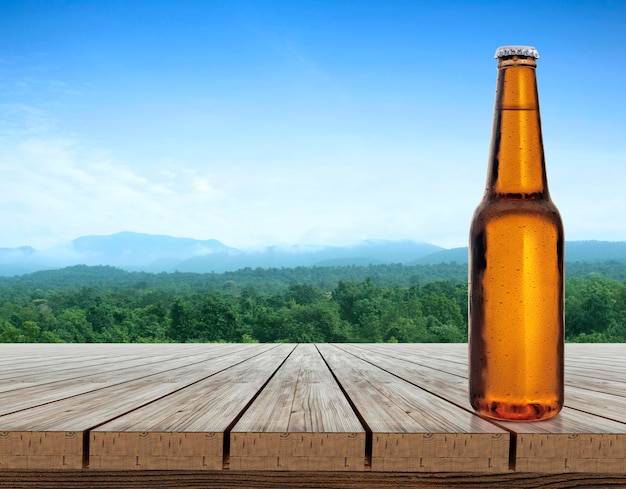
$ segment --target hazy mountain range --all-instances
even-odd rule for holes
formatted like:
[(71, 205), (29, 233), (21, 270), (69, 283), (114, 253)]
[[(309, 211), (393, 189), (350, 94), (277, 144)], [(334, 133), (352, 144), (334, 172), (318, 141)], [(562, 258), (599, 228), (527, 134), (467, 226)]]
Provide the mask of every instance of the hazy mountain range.
[[(398, 263), (414, 265), (453, 262), (462, 263), (467, 262), (467, 247), (447, 249), (429, 243), (410, 241), (367, 240), (348, 246), (277, 245), (253, 250), (238, 249), (227, 246), (216, 240), (200, 240), (167, 236), (124, 232), (105, 236), (85, 236), (56, 247), (38, 250), (28, 246), (12, 248), (0, 248), (0, 275), (9, 276), (81, 264), (88, 265), (109, 265), (131, 271), (220, 273), (248, 267), (255, 268), (290, 268), (300, 266), (329, 266)], [(626, 242), (586, 241), (566, 242), (566, 260), (573, 262), (580, 261), (595, 262), (612, 260), (626, 263)]]

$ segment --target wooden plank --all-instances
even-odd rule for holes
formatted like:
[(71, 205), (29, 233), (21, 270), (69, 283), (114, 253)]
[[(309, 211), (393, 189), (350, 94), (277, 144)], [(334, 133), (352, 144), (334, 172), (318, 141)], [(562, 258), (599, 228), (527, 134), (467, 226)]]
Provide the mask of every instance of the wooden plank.
[[(620, 352), (626, 358), (626, 345), (592, 345), (582, 351), (578, 345), (567, 345), (566, 364), (571, 367), (566, 369), (565, 402), (567, 407), (593, 414), (620, 422), (626, 422), (626, 372), (622, 375), (620, 363), (624, 363), (621, 357), (617, 358), (616, 352)], [(423, 345), (416, 346), (415, 356), (411, 356), (410, 345), (403, 345), (399, 348), (377, 347), (380, 352), (386, 352), (396, 358), (408, 359), (417, 364), (426, 364), (431, 368), (449, 373), (467, 379), (466, 345), (450, 345), (445, 350), (439, 345), (427, 352), (422, 350)], [(596, 367), (585, 370), (581, 366), (585, 364)], [(585, 372), (597, 377), (586, 377), (581, 374)], [(571, 365), (576, 365), (575, 370), (581, 373), (575, 374)], [(584, 357), (580, 356), (579, 352), (584, 352)], [(598, 367), (604, 364), (604, 370)], [(457, 383), (458, 387), (462, 385), (461, 381)]]
[[(577, 382), (581, 379), (587, 379), (604, 380), (610, 383), (615, 383), (621, 387), (626, 384), (626, 344), (573, 344), (567, 343), (565, 347), (565, 359), (566, 383)], [(377, 345), (390, 352), (395, 356), (409, 358), (412, 362), (429, 366), (433, 368), (441, 368), (452, 373), (467, 375), (467, 344), (396, 344), (394, 345)]]
[(566, 385), (565, 390), (565, 403), (567, 407), (624, 423), (626, 423), (626, 393), (623, 395), (616, 395), (599, 391)]
[(37, 362), (27, 363), (18, 358), (11, 358), (12, 365), (3, 366), (0, 371), (0, 382), (4, 383), (9, 382), (19, 382), (22, 378), (74, 369), (79, 369), (85, 367), (110, 364), (111, 357), (102, 356), (90, 357), (49, 357)]
[[(73, 378), (92, 373), (110, 370), (125, 366), (141, 365), (155, 361), (165, 361), (176, 358), (182, 358), (196, 354), (207, 354), (212, 348), (216, 351), (224, 350), (224, 346), (233, 347), (237, 345), (207, 345), (204, 350), (199, 350), (197, 345), (168, 345), (168, 349), (158, 345), (153, 349), (147, 349), (144, 344), (104, 345), (97, 355), (93, 345), (78, 344), (76, 348), (72, 354), (61, 354), (45, 349), (46, 355), (37, 358), (41, 361), (33, 362), (25, 362), (19, 357), (11, 358), (12, 368), (8, 366), (0, 368), (0, 385), (28, 382), (35, 378), (38, 382), (44, 382), (49, 379), (58, 380), (65, 378)], [(30, 348), (35, 349), (40, 345), (32, 344)]]
[(0, 489), (65, 489), (69, 488), (104, 489), (130, 488), (135, 489), (221, 489), (229, 488), (262, 489), (314, 489), (438, 489), (458, 487), (468, 489), (500, 489), (504, 488), (529, 489), (547, 488), (554, 489), (573, 489), (626, 488), (626, 477), (617, 474), (569, 473), (565, 474), (525, 473), (512, 472), (500, 474), (486, 473), (406, 473), (380, 472), (248, 471), (183, 471), (179, 470), (161, 471), (104, 471), (86, 470), (82, 471), (0, 471)]
[(83, 451), (83, 440), (81, 432), (69, 431), (47, 431), (31, 430), (27, 428), (22, 430), (0, 430), (0, 469), (34, 469), (38, 470), (47, 469), (82, 469)]
[(372, 432), (371, 471), (384, 471), (432, 472), (437, 471), (489, 472), (507, 472), (509, 468), (509, 433), (466, 410), (417, 387), (379, 368), (329, 345), (318, 345), (319, 350), (362, 418)]
[[(142, 456), (155, 456), (155, 462), (137, 464), (130, 471), (156, 467), (190, 470), (189, 455), (164, 451), (164, 445), (193, 447), (195, 456), (210, 453), (209, 442), (239, 450), (239, 462), (231, 460), (231, 470), (245, 462), (251, 471), (210, 471), (204, 459), (201, 471), (212, 473), (278, 474), (286, 470), (321, 470), (331, 474), (373, 468), (364, 464), (363, 429), (350, 431), (347, 426), (328, 428), (342, 416), (336, 408), (344, 393), (331, 400), (323, 391), (336, 383), (313, 345), (300, 345), (242, 417), (255, 420), (256, 431), (234, 433), (218, 442), (193, 437), (206, 434), (214, 412), (223, 413), (221, 425), (240, 416), (227, 413), (231, 401), (258, 391), (261, 373), (253, 369), (249, 373), (239, 361), (269, 361), (268, 352), (277, 345), (0, 345), (0, 374), (10, 378), (0, 381), (0, 404), (16, 412), (0, 417), (0, 473), (8, 473), (12, 468), (47, 470), (84, 470), (86, 453), (83, 448), (95, 446), (89, 431), (118, 417), (121, 424), (131, 422), (144, 431), (122, 430), (110, 433), (132, 434), (136, 441), (123, 443), (143, 443)], [(507, 423), (482, 420), (509, 432), (514, 448), (513, 466), (521, 475), (539, 470), (556, 474), (564, 484), (606, 474), (604, 480), (626, 481), (626, 449), (624, 444), (626, 423), (626, 345), (575, 345), (566, 345), (566, 407), (556, 419), (538, 423)], [(373, 411), (383, 418), (388, 405), (398, 431), (391, 434), (412, 451), (428, 424), (441, 425), (442, 432), (432, 431), (434, 435), (448, 435), (441, 446), (459, 448), (459, 442), (472, 435), (456, 425), (459, 410), (470, 411), (467, 395), (467, 345), (319, 345), (319, 349), (339, 352), (326, 357), (338, 378), (353, 379), (352, 403), (361, 395), (369, 417)], [(216, 397), (194, 393), (195, 387), (209, 381), (214, 376), (221, 377), (222, 395)], [(432, 403), (428, 412), (421, 397), (433, 396), (457, 411), (452, 416)], [(489, 477), (511, 477), (511, 472), (496, 473), (489, 476), (465, 477), (465, 482), (495, 480)], [(393, 460), (401, 449), (387, 445), (384, 459)], [(457, 456), (458, 463), (452, 475), (471, 466)], [(375, 455), (376, 423), (372, 422), (371, 455)], [(234, 435), (240, 436), (239, 442), (246, 446), (233, 445)], [(123, 463), (132, 464), (131, 450)], [(405, 424), (406, 417), (413, 417), (413, 425)], [(390, 380), (381, 379), (382, 368)], [(283, 416), (282, 424), (271, 420)], [(355, 416), (348, 404), (348, 417)], [(232, 378), (234, 388), (226, 387)], [(398, 481), (390, 471), (391, 481)]]
[(582, 472), (615, 473), (626, 474), (626, 426), (608, 420), (604, 423), (599, 423), (589, 426), (589, 415), (565, 407), (557, 418), (535, 424), (527, 423), (521, 424), (501, 422), (497, 424), (516, 433), (516, 447), (515, 470), (524, 472), (535, 471), (550, 473)]
[[(133, 345), (120, 345), (120, 350), (112, 350), (106, 355), (92, 356), (90, 349), (80, 350), (70, 358), (58, 355), (49, 355), (45, 364), (32, 365), (17, 359), (12, 360), (17, 364), (21, 364), (19, 370), (8, 371), (4, 367), (0, 372), (0, 385), (17, 385), (33, 381), (39, 383), (68, 379), (79, 378), (85, 375), (90, 375), (118, 369), (140, 367), (145, 363), (166, 361), (185, 356), (181, 351), (176, 355), (160, 354), (157, 350), (150, 354), (145, 350), (143, 356), (134, 351)], [(35, 348), (39, 345), (31, 345)]]
[[(523, 471), (564, 472), (593, 472), (622, 473), (626, 472), (626, 423), (615, 421), (567, 407), (556, 417), (546, 421), (530, 423), (521, 423), (493, 421), (499, 426), (508, 430), (514, 435), (515, 445), (515, 469)], [(436, 369), (425, 367), (398, 357), (396, 352), (384, 345), (370, 345), (359, 347), (347, 345), (346, 349), (361, 357), (365, 356), (379, 366), (404, 379), (449, 400), (462, 407), (470, 409), (467, 393), (467, 383), (463, 377)], [(450, 379), (448, 386), (444, 387), (446, 378)], [(436, 382), (431, 381), (433, 377), (437, 378)]]
[(224, 436), (228, 429), (293, 349), (294, 345), (281, 345), (263, 354), (245, 361), (196, 384), (100, 426), (90, 432), (89, 469), (120, 470), (157, 470), (161, 469), (218, 470), (223, 468), (224, 459), (227, 455), (224, 451)]
[(314, 345), (300, 344), (231, 431), (230, 438), (230, 470), (364, 470), (365, 446), (365, 431)]
[(428, 366), (429, 362), (417, 353), (413, 358), (409, 352), (398, 352), (393, 348), (388, 348), (384, 345), (372, 345), (335, 345), (340, 349), (352, 354), (357, 358), (370, 362), (378, 367), (415, 385), (422, 389), (468, 410), (473, 410), (468, 402), (467, 379), (464, 375), (450, 373), (446, 371)]
[[(570, 371), (566, 371), (566, 390), (573, 387), (592, 392), (597, 392), (609, 394), (615, 396), (626, 397), (626, 383), (621, 381), (592, 378), (575, 375)], [(566, 396), (566, 403), (568, 400), (569, 396)], [(624, 419), (622, 415), (620, 419)]]
[(626, 359), (623, 355), (626, 348), (626, 344), (622, 343), (566, 343), (566, 363), (568, 358), (575, 358), (576, 362), (572, 366), (580, 365), (587, 363), (593, 366), (600, 366), (609, 374), (612, 369), (619, 368), (621, 373), (626, 373)]
[(57, 376), (61, 379), (66, 378), (67, 371), (61, 372), (55, 371), (49, 374), (40, 374), (32, 377), (34, 383), (23, 387), (16, 386), (12, 389), (8, 389), (0, 393), (0, 416), (81, 394), (167, 372), (171, 374), (176, 373), (176, 369), (187, 369), (191, 366), (205, 362), (209, 359), (214, 359), (230, 355), (236, 352), (246, 350), (245, 345), (226, 345), (219, 349), (208, 348), (205, 353), (182, 356), (164, 356), (153, 358), (137, 357), (128, 365), (124, 362), (124, 368), (120, 368), (118, 363), (109, 361), (108, 365), (92, 366), (84, 369), (85, 375), (65, 380), (52, 381)]
[(246, 349), (227, 357), (207, 358), (206, 362), (89, 392), (0, 417), (0, 469), (80, 469), (86, 463), (85, 442), (84, 437), (93, 428), (217, 373), (239, 362), (273, 348), (271, 345), (248, 345)]
[[(117, 365), (139, 365), (147, 359), (143, 356), (135, 355), (119, 355), (105, 357), (69, 358), (57, 358), (49, 359), (45, 364), (29, 365), (23, 365), (23, 368), (10, 370), (3, 368), (0, 372), (0, 384), (14, 384), (20, 382), (28, 382), (28, 379), (36, 378), (39, 382), (44, 382), (50, 379), (58, 380), (64, 378), (68, 378), (79, 377), (85, 373), (96, 372), (103, 368), (109, 367), (110, 369), (117, 368)], [(156, 351), (152, 357), (158, 361), (170, 359), (172, 355), (159, 355)]]
[[(566, 344), (565, 401), (567, 407), (604, 417), (620, 422), (626, 422), (626, 344)], [(427, 352), (422, 349), (423, 345), (416, 345), (415, 357), (411, 360), (417, 363), (425, 363), (431, 367), (465, 377), (467, 376), (466, 353), (466, 345), (450, 345), (446, 348), (439, 344)], [(405, 356), (410, 353), (411, 345), (402, 345), (393, 351), (393, 356)]]

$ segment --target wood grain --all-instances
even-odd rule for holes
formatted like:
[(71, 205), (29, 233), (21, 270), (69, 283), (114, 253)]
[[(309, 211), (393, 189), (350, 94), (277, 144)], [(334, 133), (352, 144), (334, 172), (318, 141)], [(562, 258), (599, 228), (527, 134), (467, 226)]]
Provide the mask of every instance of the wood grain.
[(536, 423), (507, 423), (480, 418), (470, 409), (467, 393), (467, 344), (220, 345), (216, 344), (166, 345), (0, 345), (0, 487), (48, 487), (159, 487), (150, 474), (157, 469), (175, 487), (274, 487), (284, 483), (292, 487), (445, 487), (461, 483), (468, 487), (495, 487), (509, 482), (516, 487), (626, 487), (626, 344), (566, 344), (566, 407), (555, 419)]
[(91, 430), (89, 464), (90, 468), (112, 470), (151, 470), (166, 469), (213, 470), (222, 469), (224, 462), (224, 437), (229, 427), (278, 368), (293, 349), (295, 345), (279, 345), (260, 355), (250, 358), (195, 384), (192, 389), (183, 389), (149, 404), (117, 419)]
[[(88, 454), (83, 450), (88, 446), (85, 438), (91, 429), (184, 388), (270, 348), (266, 345), (258, 345), (253, 348), (240, 349), (229, 355), (216, 356), (216, 350), (210, 348), (204, 362), (167, 370), (118, 384), (46, 403), (0, 416), (0, 469), (25, 468), (74, 469), (81, 468), (88, 463)], [(12, 392), (5, 392), (0, 398), (0, 402), (8, 396), (12, 396)]]
[[(597, 472), (626, 473), (626, 410), (621, 397), (615, 395), (616, 403), (603, 414), (609, 418), (592, 413), (595, 399), (596, 409), (601, 409), (597, 394), (590, 392), (585, 396), (566, 400), (566, 406), (556, 418), (542, 422), (526, 423), (491, 421), (495, 425), (504, 428), (512, 434), (515, 445), (512, 451), (511, 467), (519, 471), (539, 471), (551, 473), (576, 472)], [(456, 345), (448, 348), (447, 354), (442, 354), (440, 345), (427, 352), (423, 352), (423, 344), (418, 347), (419, 353), (415, 353), (415, 361), (406, 359), (411, 357), (406, 344), (397, 349), (384, 345), (347, 345), (341, 347), (357, 356), (368, 359), (383, 369), (454, 403), (460, 407), (471, 410), (467, 396), (466, 375), (463, 353), (466, 349), (465, 345)], [(570, 352), (569, 361), (576, 363), (575, 352)], [(605, 402), (610, 398), (601, 396)], [(621, 348), (626, 352), (626, 344)]]
[(241, 470), (363, 470), (365, 453), (365, 431), (314, 345), (300, 344), (232, 430), (230, 440), (230, 469)]
[(371, 469), (375, 471), (399, 471), (418, 472), (455, 471), (506, 472), (509, 467), (509, 433), (462, 408), (403, 380), (382, 369), (332, 346), (319, 344), (319, 350), (372, 433)]
[(118, 471), (65, 471), (47, 472), (30, 470), (26, 471), (0, 471), (0, 488), (13, 489), (217, 489), (233, 488), (262, 489), (288, 488), (293, 489), (445, 489), (455, 487), (470, 489), (500, 489), (504, 488), (529, 489), (549, 488), (554, 489), (581, 489), (626, 488), (626, 476), (598, 473), (575, 473), (557, 474), (509, 472), (505, 474), (483, 473), (420, 473), (301, 471), (179, 471), (175, 470), (165, 471), (126, 472)]

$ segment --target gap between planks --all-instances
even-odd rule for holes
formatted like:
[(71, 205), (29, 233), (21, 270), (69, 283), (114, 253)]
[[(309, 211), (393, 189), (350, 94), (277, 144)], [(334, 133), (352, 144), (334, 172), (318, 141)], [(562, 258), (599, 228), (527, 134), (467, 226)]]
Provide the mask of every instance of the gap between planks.
[[(340, 393), (337, 398), (343, 397), (352, 413), (356, 410), (372, 432), (377, 429), (365, 409), (355, 401), (365, 394), (353, 386), (351, 395), (349, 379), (355, 375), (355, 369), (350, 373), (341, 367), (346, 357), (333, 355), (333, 348), (341, 350), (370, 365), (366, 370), (372, 372), (371, 378), (379, 377), (384, 372), (452, 404), (468, 410), (464, 358), (459, 354), (467, 345), (318, 345), (318, 352), (308, 351), (316, 360), (299, 362), (297, 381), (290, 388), (291, 395), (299, 390), (306, 395), (318, 390), (316, 384), (338, 386)], [(559, 473), (588, 471), (597, 472), (625, 473), (626, 447), (625, 438), (626, 414), (615, 408), (615, 404), (625, 397), (616, 394), (600, 396), (603, 401), (613, 401), (605, 406), (598, 405), (599, 409), (608, 409), (613, 419), (606, 419), (567, 407), (556, 420), (540, 423), (491, 423), (502, 427), (512, 434), (511, 452), (518, 471), (540, 470)], [(314, 466), (314, 470), (359, 470), (358, 462), (347, 464), (345, 456), (342, 468), (333, 468), (336, 461), (324, 461), (323, 451), (329, 444), (339, 446), (337, 432), (322, 431), (316, 432), (311, 427), (316, 423), (325, 423), (323, 419), (309, 418), (309, 428), (306, 424), (307, 405), (298, 405), (292, 396), (290, 406), (296, 407), (296, 413), (289, 413), (286, 431), (264, 429), (259, 431), (271, 450), (280, 449), (281, 439), (270, 435), (300, 433), (300, 442), (295, 437), (282, 447), (283, 453), (288, 454), (303, 448), (306, 435), (310, 433), (332, 434), (332, 438), (315, 437), (305, 440), (309, 447), (318, 446), (317, 453), (302, 451), (300, 457), (283, 458), (284, 464), (273, 458), (257, 459), (251, 451), (236, 463), (247, 464), (258, 469), (303, 470)], [(23, 467), (71, 469), (77, 457), (89, 453), (91, 439), (83, 435), (95, 429), (93, 423), (84, 430), (69, 431), (46, 429), (34, 431), (25, 423), (22, 431), (14, 430), (13, 434), (19, 434), (36, 449), (28, 454), (31, 458)], [(609, 358), (599, 359), (598, 355), (607, 357), (626, 354), (625, 345), (617, 345), (610, 348), (597, 347), (586, 349), (576, 346), (570, 357), (575, 365), (576, 357), (581, 359), (580, 367), (573, 365), (570, 370), (579, 371), (597, 365), (601, 368), (588, 369), (598, 381), (611, 382), (610, 386), (617, 389), (625, 384), (614, 376), (624, 374), (624, 361), (617, 361), (613, 373), (608, 368), (612, 363)], [(231, 434), (222, 440), (222, 448), (233, 441), (232, 436), (238, 433), (233, 425), (244, 418), (244, 414), (257, 410), (259, 417), (258, 404), (267, 386), (279, 380), (272, 374), (265, 384), (256, 391), (257, 396), (248, 403), (224, 431)], [(178, 392), (183, 394), (187, 386), (197, 384), (206, 377), (173, 390), (164, 388), (162, 397), (147, 396), (142, 406), (135, 405), (128, 411), (121, 410), (115, 420), (121, 423), (128, 422), (130, 415)], [(397, 398), (410, 398), (413, 403), (418, 396), (404, 394), (408, 386), (384, 380), (372, 383), (373, 392), (392, 393)], [(588, 404), (590, 410), (596, 402), (589, 403), (589, 381), (576, 379), (576, 387), (571, 398), (575, 405)], [(352, 450), (361, 457), (369, 452), (356, 436), (353, 448), (341, 448), (344, 452)], [(326, 371), (332, 380), (322, 381), (315, 375), (315, 371)], [(0, 456), (5, 452), (6, 431), (0, 434)], [(319, 350), (326, 351), (323, 368), (319, 361)], [(52, 459), (51, 455), (60, 455), (59, 446), (65, 451), (62, 458)], [(18, 418), (9, 416), (0, 416), (0, 431), (2, 421)], [(222, 468), (229, 449), (222, 449)], [(66, 400), (59, 400), (59, 406), (70, 406)], [(46, 410), (41, 406), (32, 410), (41, 413)], [(149, 465), (134, 466), (134, 470), (147, 468)], [(103, 424), (111, 419), (102, 414)], [(158, 464), (162, 464), (168, 457), (159, 458)], [(269, 416), (268, 407), (271, 403), (265, 405), (265, 414)], [(276, 368), (273, 373), (290, 369)], [(385, 457), (395, 464), (394, 456)], [(33, 358), (33, 364), (41, 364), (37, 358)], [(304, 344), (299, 356), (305, 354)], [(401, 438), (397, 433), (391, 432), (395, 438)], [(298, 425), (304, 426), (305, 430), (299, 431)], [(172, 462), (171, 469), (176, 469), (176, 463)], [(318, 368), (310, 368), (317, 361)], [(419, 471), (422, 467), (409, 469)], [(82, 442), (82, 449), (77, 448)]]
[[(573, 409), (566, 406), (558, 416), (550, 420), (530, 423), (516, 423), (491, 420), (491, 422), (509, 431), (512, 435), (511, 457), (514, 469), (520, 471), (540, 470), (551, 473), (570, 472), (599, 472), (626, 473), (626, 410), (613, 408), (612, 420), (577, 409)], [(414, 345), (428, 360), (428, 364), (440, 367), (436, 369), (423, 366), (423, 362), (416, 359), (415, 350), (409, 355), (411, 345), (403, 345), (399, 348), (374, 344), (368, 345), (341, 345), (344, 349), (410, 382), (451, 401), (468, 410), (472, 410), (467, 397), (466, 378), (466, 367), (462, 369), (463, 361), (462, 353), (466, 353), (466, 345), (450, 345), (440, 361), (437, 356), (444, 348), (435, 346), (429, 353), (424, 345)], [(457, 366), (448, 371), (451, 355), (458, 358)], [(626, 352), (626, 344), (608, 350)], [(589, 350), (600, 352), (597, 347)]]
[[(83, 469), (89, 456), (89, 432), (101, 425), (130, 413), (157, 400), (182, 390), (222, 371), (235, 364), (257, 356), (277, 345), (257, 345), (237, 352), (227, 359), (224, 355), (208, 356), (206, 366), (198, 365), (183, 367), (174, 376), (168, 371), (145, 378), (120, 384), (52, 402), (29, 409), (0, 417), (0, 469), (18, 468), (35, 469)], [(214, 348), (208, 353), (216, 353)]]

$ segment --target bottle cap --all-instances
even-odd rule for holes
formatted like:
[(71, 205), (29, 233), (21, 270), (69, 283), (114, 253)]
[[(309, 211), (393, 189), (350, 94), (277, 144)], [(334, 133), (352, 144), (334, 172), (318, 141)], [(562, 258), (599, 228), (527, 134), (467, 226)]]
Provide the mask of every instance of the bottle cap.
[(509, 56), (513, 56), (517, 55), (520, 56), (531, 57), (535, 59), (539, 58), (539, 54), (536, 48), (531, 46), (502, 46), (497, 49), (494, 57), (499, 58)]

